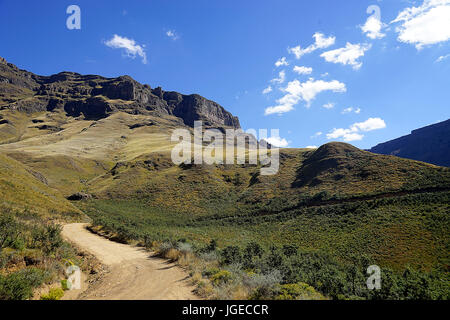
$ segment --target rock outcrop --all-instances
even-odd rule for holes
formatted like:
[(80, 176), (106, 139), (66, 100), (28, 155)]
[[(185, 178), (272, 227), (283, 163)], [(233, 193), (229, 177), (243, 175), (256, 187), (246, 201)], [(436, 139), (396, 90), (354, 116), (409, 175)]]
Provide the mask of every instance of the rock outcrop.
[(41, 76), (22, 70), (0, 57), (0, 109), (10, 109), (25, 112), (53, 111), (57, 109), (63, 109), (70, 116), (83, 116), (87, 119), (98, 119), (106, 117), (115, 112), (121, 111), (133, 114), (143, 114), (170, 115), (178, 117), (188, 126), (193, 126), (195, 120), (202, 120), (205, 126), (226, 127), (240, 128), (239, 120), (220, 105), (197, 94), (185, 95), (170, 91), (164, 91), (159, 87), (153, 89), (148, 85), (140, 83), (128, 76), (122, 76), (115, 78), (107, 78), (95, 75), (83, 75), (72, 72), (63, 72), (49, 76)]

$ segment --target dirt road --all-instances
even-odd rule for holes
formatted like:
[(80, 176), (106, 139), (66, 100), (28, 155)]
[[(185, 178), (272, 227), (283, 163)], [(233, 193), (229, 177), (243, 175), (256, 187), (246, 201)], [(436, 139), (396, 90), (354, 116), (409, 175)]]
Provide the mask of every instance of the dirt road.
[(110, 271), (96, 283), (92, 285), (79, 295), (78, 299), (97, 300), (161, 300), (198, 299), (191, 291), (195, 288), (189, 284), (187, 274), (179, 267), (162, 259), (151, 257), (150, 253), (140, 248), (114, 242), (92, 233), (85, 228), (86, 224), (77, 223), (65, 225), (63, 231), (63, 236), (83, 249), (96, 256), (101, 262), (109, 267)]

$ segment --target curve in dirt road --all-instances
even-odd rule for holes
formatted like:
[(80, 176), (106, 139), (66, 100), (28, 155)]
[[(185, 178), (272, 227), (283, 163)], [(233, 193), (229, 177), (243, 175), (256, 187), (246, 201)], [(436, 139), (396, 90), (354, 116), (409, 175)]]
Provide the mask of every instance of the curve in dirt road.
[(200, 299), (192, 293), (194, 287), (189, 284), (187, 273), (178, 266), (163, 259), (153, 257), (144, 249), (114, 242), (92, 233), (86, 229), (87, 224), (75, 223), (64, 226), (62, 234), (65, 238), (98, 258), (101, 262), (109, 267), (110, 271), (96, 283), (92, 285), (78, 297), (78, 299), (97, 300), (187, 300)]

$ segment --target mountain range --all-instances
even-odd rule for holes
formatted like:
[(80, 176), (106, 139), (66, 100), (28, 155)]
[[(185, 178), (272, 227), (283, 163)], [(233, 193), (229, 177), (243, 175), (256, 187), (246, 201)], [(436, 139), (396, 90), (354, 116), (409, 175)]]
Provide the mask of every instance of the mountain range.
[[(396, 146), (376, 147), (369, 152), (341, 142), (332, 142), (315, 149), (280, 148), (280, 170), (272, 176), (260, 175), (261, 164), (207, 165), (173, 165), (170, 152), (175, 144), (171, 140), (171, 130), (181, 127), (191, 131), (194, 120), (203, 120), (206, 128), (240, 128), (239, 120), (218, 104), (198, 95), (184, 95), (141, 84), (127, 76), (113, 78), (64, 72), (49, 76), (38, 76), (1, 59), (0, 67), (0, 209), (13, 209), (60, 221), (83, 219), (87, 215), (95, 224), (120, 237), (141, 241), (150, 234), (157, 241), (187, 239), (201, 247), (216, 238), (220, 246), (241, 245), (254, 241), (268, 247), (274, 244), (299, 246), (308, 250), (324, 250), (331, 253), (340, 261), (350, 261), (355, 253), (363, 253), (381, 265), (401, 270), (409, 264), (426, 270), (448, 266), (448, 199), (450, 195), (450, 169), (418, 161), (372, 152), (395, 154), (405, 157), (409, 155), (410, 138), (397, 138)], [(424, 151), (439, 147), (426, 141), (437, 132), (448, 145), (448, 122), (413, 132), (412, 138), (423, 139)], [(85, 201), (72, 201), (67, 199), (89, 199)], [(432, 161), (432, 157), (419, 159)]]

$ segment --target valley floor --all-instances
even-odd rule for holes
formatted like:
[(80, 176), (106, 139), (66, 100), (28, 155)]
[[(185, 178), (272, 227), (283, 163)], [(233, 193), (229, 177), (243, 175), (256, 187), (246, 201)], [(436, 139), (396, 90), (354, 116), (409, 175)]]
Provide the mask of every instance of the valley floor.
[(198, 299), (192, 292), (193, 288), (188, 281), (188, 275), (179, 267), (160, 258), (151, 257), (149, 252), (143, 249), (111, 241), (90, 232), (86, 229), (86, 224), (76, 223), (64, 225), (63, 236), (81, 248), (95, 255), (99, 260), (110, 268), (110, 272), (105, 275), (102, 279), (88, 288), (77, 298), (85, 300), (159, 300), (185, 300)]

